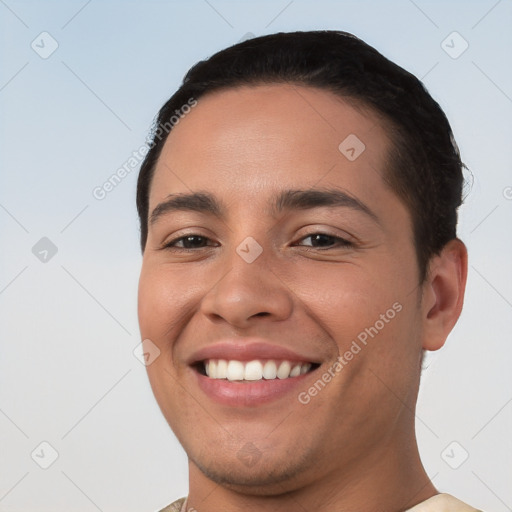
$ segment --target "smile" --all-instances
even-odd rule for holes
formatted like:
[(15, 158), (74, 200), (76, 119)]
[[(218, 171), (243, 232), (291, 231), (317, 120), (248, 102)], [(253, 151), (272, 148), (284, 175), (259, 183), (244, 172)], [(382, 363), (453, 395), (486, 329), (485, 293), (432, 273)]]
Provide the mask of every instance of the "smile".
[(228, 339), (212, 343), (190, 353), (186, 361), (190, 371), (191, 385), (196, 386), (211, 400), (223, 406), (242, 408), (277, 403), (281, 400), (288, 400), (293, 394), (297, 394), (304, 389), (322, 363), (309, 349), (298, 350), (269, 342), (263, 339)]
[(256, 360), (246, 361), (219, 359), (211, 359), (203, 361), (204, 374), (211, 379), (226, 379), (229, 381), (255, 381), (293, 378), (308, 373), (312, 368), (314, 364), (307, 362), (294, 362), (286, 360)]

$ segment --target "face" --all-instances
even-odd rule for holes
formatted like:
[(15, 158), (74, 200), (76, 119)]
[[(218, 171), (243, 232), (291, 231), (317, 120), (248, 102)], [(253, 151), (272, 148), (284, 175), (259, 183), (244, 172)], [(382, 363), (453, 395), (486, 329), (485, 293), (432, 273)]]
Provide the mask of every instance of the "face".
[(234, 488), (254, 490), (289, 489), (374, 460), (407, 431), (412, 431), (421, 352), (421, 318), (417, 297), (418, 274), (410, 214), (384, 180), (390, 142), (379, 118), (326, 91), (290, 85), (265, 85), (226, 90), (200, 98), (197, 105), (170, 133), (158, 162), (150, 192), (150, 221), (139, 286), (139, 319), (142, 339), (150, 339), (161, 353), (147, 368), (150, 382), (161, 410), (189, 456), (193, 468), (214, 481)]

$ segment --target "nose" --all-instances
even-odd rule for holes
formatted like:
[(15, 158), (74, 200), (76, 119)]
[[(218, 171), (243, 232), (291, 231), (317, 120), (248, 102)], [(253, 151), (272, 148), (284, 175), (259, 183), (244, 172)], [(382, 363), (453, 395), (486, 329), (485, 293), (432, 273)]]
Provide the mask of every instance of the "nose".
[(221, 276), (204, 297), (201, 305), (202, 311), (210, 320), (217, 322), (221, 319), (237, 328), (247, 328), (266, 317), (266, 321), (281, 321), (286, 319), (291, 315), (293, 307), (293, 292), (269, 266), (271, 256), (265, 250), (262, 255), (251, 263), (245, 261), (233, 250), (233, 255), (225, 260), (225, 265), (219, 273)]

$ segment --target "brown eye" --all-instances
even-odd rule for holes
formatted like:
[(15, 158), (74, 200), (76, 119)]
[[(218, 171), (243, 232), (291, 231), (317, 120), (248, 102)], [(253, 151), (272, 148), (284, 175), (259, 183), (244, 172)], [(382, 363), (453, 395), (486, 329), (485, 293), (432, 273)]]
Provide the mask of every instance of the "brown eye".
[(198, 249), (208, 246), (207, 242), (211, 239), (200, 235), (192, 234), (189, 235), (183, 236), (175, 239), (166, 244), (163, 248), (170, 249), (174, 249), (172, 248), (190, 250)]
[(306, 246), (322, 249), (328, 248), (326, 249), (332, 248), (333, 244), (336, 247), (348, 247), (353, 245), (352, 243), (342, 238), (324, 233), (313, 233), (302, 238), (301, 240), (311, 239), (311, 244), (303, 244)]

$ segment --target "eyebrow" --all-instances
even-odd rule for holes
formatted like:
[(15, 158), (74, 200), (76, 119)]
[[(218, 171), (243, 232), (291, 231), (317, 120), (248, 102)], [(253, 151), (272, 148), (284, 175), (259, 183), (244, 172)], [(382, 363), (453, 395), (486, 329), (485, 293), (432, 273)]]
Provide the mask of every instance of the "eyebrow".
[[(275, 216), (285, 211), (312, 209), (322, 207), (350, 208), (365, 214), (379, 224), (379, 217), (366, 205), (362, 201), (339, 189), (317, 189), (304, 190), (298, 189), (290, 189), (281, 191), (272, 197), (269, 202), (269, 214)], [(215, 216), (221, 219), (225, 219), (226, 206), (213, 195), (207, 192), (196, 192), (188, 194), (181, 193), (171, 194), (161, 203), (157, 205), (151, 214), (149, 221), (150, 226), (168, 213), (176, 211), (192, 211)]]

